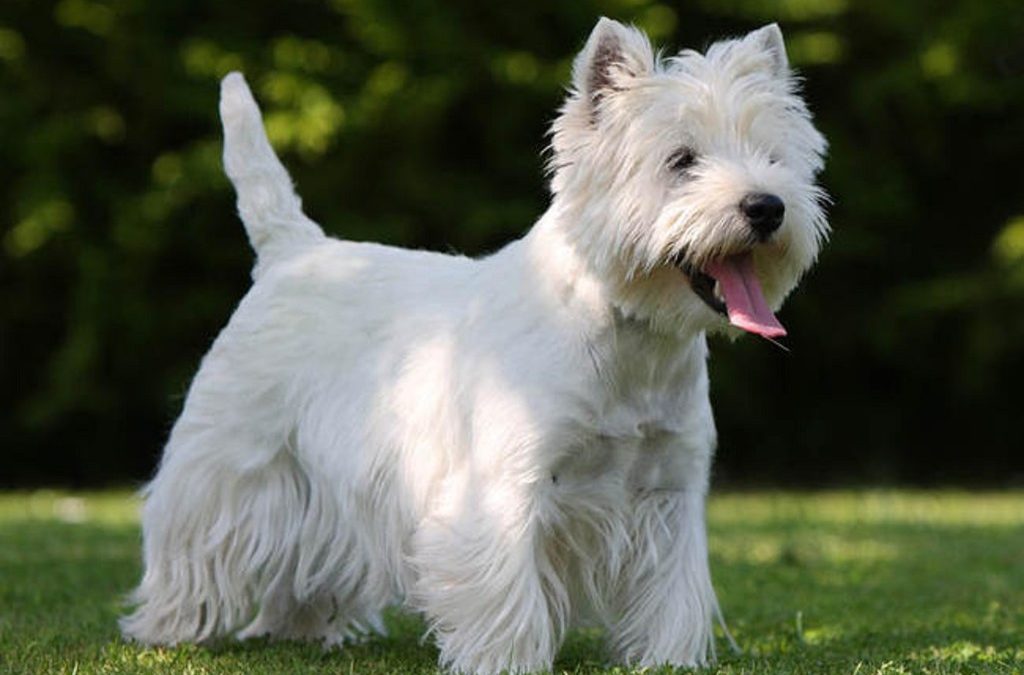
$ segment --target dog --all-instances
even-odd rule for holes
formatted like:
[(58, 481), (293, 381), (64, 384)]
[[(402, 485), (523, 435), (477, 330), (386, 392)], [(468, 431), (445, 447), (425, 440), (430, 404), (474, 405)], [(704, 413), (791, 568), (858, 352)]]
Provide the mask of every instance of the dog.
[(523, 238), (480, 260), (328, 238), (303, 212), (289, 177), (266, 138), (258, 108), (241, 74), (228, 74), (221, 88), (225, 170), (237, 190), (239, 212), (257, 257), (253, 285), (202, 361), (155, 475), (143, 492), (144, 575), (132, 598), (134, 612), (120, 621), (125, 636), (146, 644), (205, 643), (225, 636), (317, 640), (333, 646), (384, 631), (381, 610), (398, 603), (424, 615), (445, 668), (465, 674), (525, 673), (549, 669), (568, 628), (585, 622), (605, 627), (611, 659), (633, 666), (705, 664), (714, 659), (714, 625), (721, 617), (709, 570), (704, 510), (716, 434), (708, 392), (707, 333), (780, 338), (786, 331), (773, 313), (815, 260), (828, 232), (825, 193), (816, 183), (827, 147), (799, 93), (778, 25), (662, 59), (638, 29), (602, 17), (574, 62), (571, 88), (552, 128), (550, 154), (551, 205)]

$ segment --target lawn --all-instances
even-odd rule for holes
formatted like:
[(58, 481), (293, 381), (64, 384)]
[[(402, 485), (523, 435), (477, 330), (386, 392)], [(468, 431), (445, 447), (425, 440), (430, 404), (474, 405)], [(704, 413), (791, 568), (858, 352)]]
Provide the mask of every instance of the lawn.
[[(729, 625), (744, 653), (734, 655), (721, 639), (719, 664), (707, 673), (1024, 673), (1024, 492), (986, 493), (940, 492), (829, 492), (825, 493), (745, 493), (716, 495), (710, 505), (712, 568)], [(224, 645), (218, 648), (143, 649), (120, 642), (115, 623), (121, 597), (138, 575), (139, 538), (136, 501), (125, 492), (77, 494), (44, 492), (0, 494), (0, 673), (435, 673), (435, 649), (419, 641), (422, 623), (401, 613), (390, 616), (391, 637), (340, 652), (324, 652), (313, 645), (253, 643)], [(598, 634), (573, 633), (556, 664), (556, 673), (628, 673), (627, 669), (604, 667)]]

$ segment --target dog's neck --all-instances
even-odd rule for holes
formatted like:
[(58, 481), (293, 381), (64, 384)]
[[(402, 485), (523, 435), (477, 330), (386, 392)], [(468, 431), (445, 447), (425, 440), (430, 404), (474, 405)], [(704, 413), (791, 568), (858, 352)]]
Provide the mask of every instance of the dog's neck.
[[(643, 329), (659, 342), (669, 341), (682, 346), (697, 340), (703, 341), (706, 326), (692, 307), (684, 306), (666, 311), (664, 304), (665, 288), (678, 286), (678, 270), (667, 268), (641, 278), (628, 279), (624, 270), (607, 268), (618, 265), (613, 261), (606, 261), (600, 266), (583, 252), (565, 222), (564, 215), (553, 205), (518, 244), (530, 263), (528, 267), (539, 289), (546, 290), (551, 301), (578, 318), (587, 328), (587, 333)], [(689, 293), (673, 293), (682, 302), (694, 302)], [(662, 305), (651, 303), (652, 297)]]

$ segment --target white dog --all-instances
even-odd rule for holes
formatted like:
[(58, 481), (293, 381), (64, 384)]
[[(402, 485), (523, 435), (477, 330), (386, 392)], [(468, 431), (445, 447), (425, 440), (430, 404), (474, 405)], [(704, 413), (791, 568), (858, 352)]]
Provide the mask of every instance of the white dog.
[(226, 170), (238, 192), (239, 212), (258, 256), (253, 285), (201, 364), (146, 498), (143, 516), (145, 575), (134, 595), (137, 610), (121, 622), (125, 634), (146, 644), (201, 642), (226, 635), (313, 639), (335, 644), (381, 629), (381, 610), (398, 602), (425, 614), (445, 666), (464, 673), (526, 672), (549, 669), (567, 629), (585, 619), (605, 625), (613, 656), (627, 665), (702, 664), (714, 658), (713, 626), (718, 610), (709, 571), (703, 510), (716, 435), (708, 395), (706, 332), (744, 330), (772, 338), (786, 333), (772, 313), (814, 260), (827, 229), (817, 176), (826, 145), (798, 93), (777, 25), (660, 61), (641, 32), (602, 18), (574, 63), (572, 91), (552, 128), (552, 205), (524, 238), (481, 260), (330, 239), (303, 213), (288, 176), (265, 137), (258, 108), (239, 73), (223, 79), (221, 105)]

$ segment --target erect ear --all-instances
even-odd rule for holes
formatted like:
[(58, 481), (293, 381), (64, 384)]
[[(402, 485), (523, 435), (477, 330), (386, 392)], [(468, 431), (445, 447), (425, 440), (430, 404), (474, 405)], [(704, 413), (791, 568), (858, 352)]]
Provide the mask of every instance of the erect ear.
[(654, 60), (652, 48), (645, 35), (640, 31), (602, 16), (595, 26), (583, 49), (575, 59), (573, 67), (573, 82), (575, 91), (580, 98), (593, 107), (605, 96), (626, 86), (629, 79), (649, 74), (654, 70)]
[(743, 41), (752, 44), (767, 53), (771, 60), (773, 74), (782, 78), (789, 74), (789, 64), (782, 31), (776, 22), (750, 32)]

